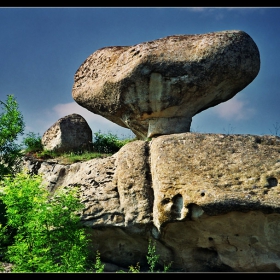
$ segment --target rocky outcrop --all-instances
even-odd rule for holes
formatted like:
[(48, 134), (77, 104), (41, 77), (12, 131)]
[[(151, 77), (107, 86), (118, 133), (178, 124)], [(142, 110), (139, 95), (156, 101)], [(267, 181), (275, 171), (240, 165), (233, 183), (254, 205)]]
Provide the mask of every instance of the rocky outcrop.
[(72, 95), (77, 103), (92, 112), (100, 115), (121, 126), (131, 129), (139, 140), (160, 135), (186, 132), (190, 131), (190, 127), (193, 116), (208, 108), (230, 99), (254, 80), (260, 70), (260, 56), (259, 51), (255, 43), (247, 33), (236, 30), (194, 35), (175, 35), (131, 46), (122, 46), (106, 47), (98, 50), (88, 57), (75, 73)]
[(109, 263), (113, 266), (127, 267), (138, 263), (145, 268), (148, 242), (149, 237), (155, 240), (161, 264), (172, 262), (173, 271), (196, 272), (210, 271), (253, 272), (267, 272), (280, 271), (280, 253), (279, 240), (280, 218), (280, 138), (275, 136), (233, 135), (189, 133), (160, 136), (149, 142), (140, 140), (128, 143), (119, 152), (108, 158), (90, 160), (69, 165), (64, 165), (53, 162), (36, 162), (29, 159), (25, 159), (25, 166), (30, 172), (42, 174), (46, 185), (51, 192), (62, 186), (67, 187), (79, 186), (81, 201), (85, 204), (81, 219), (88, 228), (93, 241), (93, 250), (99, 250), (103, 262)]
[(51, 151), (62, 152), (80, 151), (91, 150), (92, 148), (92, 131), (85, 119), (81, 115), (73, 113), (75, 114), (68, 115), (60, 119), (47, 130), (43, 135), (41, 141), (44, 149)]

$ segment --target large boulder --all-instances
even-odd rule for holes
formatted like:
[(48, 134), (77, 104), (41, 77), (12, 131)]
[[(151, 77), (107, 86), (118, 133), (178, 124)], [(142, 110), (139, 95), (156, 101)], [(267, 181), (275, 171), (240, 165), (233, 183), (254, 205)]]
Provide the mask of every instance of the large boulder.
[(66, 165), (50, 162), (37, 162), (26, 158), (25, 165), (31, 173), (43, 175), (44, 182), (51, 192), (63, 186), (67, 188), (78, 186), (84, 207), (81, 220), (92, 235), (93, 255), (98, 249), (104, 262), (126, 268), (139, 262), (141, 267), (145, 267), (149, 237), (155, 241), (161, 264), (172, 262), (172, 269), (176, 271), (193, 272), (211, 271), (252, 272), (280, 272), (280, 251), (279, 242), (280, 220), (280, 137), (270, 136), (236, 135), (187, 133), (160, 136), (149, 142), (140, 140), (127, 143), (119, 152), (107, 158), (97, 159)]
[(80, 151), (91, 150), (92, 148), (92, 131), (85, 119), (80, 115), (74, 113), (61, 118), (48, 129), (43, 135), (41, 141), (44, 149), (51, 151), (62, 152)]
[(98, 50), (88, 57), (75, 73), (72, 95), (74, 100), (80, 105), (92, 112), (100, 115), (123, 127), (131, 129), (140, 140), (159, 135), (186, 132), (190, 131), (192, 117), (202, 111), (230, 99), (254, 80), (260, 70), (260, 56), (258, 48), (253, 40), (247, 33), (237, 30), (232, 30), (195, 35), (175, 35), (131, 46), (122, 46), (106, 47)]

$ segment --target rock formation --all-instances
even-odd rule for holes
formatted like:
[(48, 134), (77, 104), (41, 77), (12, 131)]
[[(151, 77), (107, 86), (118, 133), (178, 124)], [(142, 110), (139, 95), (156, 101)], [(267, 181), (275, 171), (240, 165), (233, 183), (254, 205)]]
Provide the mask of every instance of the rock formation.
[(222, 271), (241, 272), (269, 272), (280, 271), (280, 249), (279, 242), (280, 220), (280, 137), (270, 136), (183, 133), (160, 136), (149, 141), (136, 140), (127, 144), (118, 152), (107, 158), (90, 160), (69, 165), (64, 165), (53, 162), (38, 162), (27, 158), (24, 163), (29, 172), (42, 174), (46, 185), (51, 192), (62, 186), (67, 187), (79, 186), (81, 201), (85, 204), (81, 220), (89, 229), (93, 242), (93, 248), (101, 253), (101, 260), (114, 266), (126, 268), (139, 262), (141, 267), (146, 265), (147, 246), (149, 237), (155, 240), (161, 264), (172, 262), (173, 271), (196, 272)]
[(249, 35), (243, 31), (234, 30), (195, 35), (175, 35), (132, 46), (124, 46), (106, 47), (98, 50), (88, 57), (75, 74), (72, 96), (77, 103), (92, 112), (100, 115), (123, 127), (131, 129), (140, 140), (159, 135), (189, 132), (193, 116), (206, 109), (228, 100), (252, 82), (259, 72), (260, 66), (260, 58), (259, 51), (255, 43)]
[[(91, 234), (93, 254), (98, 250), (108, 272), (118, 267), (125, 268), (138, 262), (141, 267), (145, 267), (149, 239), (155, 240), (161, 266), (172, 261), (172, 271), (197, 272), (223, 271), (232, 272), (267, 272), (280, 271), (280, 250), (279, 241), (280, 219), (279, 183), (280, 177), (280, 137), (274, 136), (235, 135), (189, 133), (193, 115), (230, 99), (254, 80), (260, 69), (260, 58), (258, 48), (250, 36), (244, 32), (234, 30), (197, 35), (176, 35), (132, 46), (103, 48), (90, 55), (76, 72), (72, 93), (74, 100), (83, 107), (133, 131), (139, 140), (128, 143), (115, 154), (107, 158), (97, 159), (66, 165), (53, 161), (42, 161), (26, 158), (23, 166), (32, 174), (42, 174), (44, 183), (51, 193), (62, 187), (67, 188), (77, 187), (84, 207), (81, 216), (81, 221)], [(62, 120), (43, 135), (45, 143), (54, 143), (51, 148), (59, 146), (56, 139)], [(152, 141), (142, 141), (150, 136)], [(72, 133), (68, 125), (67, 132)]]
[(85, 119), (81, 115), (77, 114), (72, 114), (64, 117), (60, 119), (54, 124), (44, 133), (41, 141), (44, 149), (51, 151), (63, 152), (76, 151), (83, 151), (92, 149), (92, 131)]

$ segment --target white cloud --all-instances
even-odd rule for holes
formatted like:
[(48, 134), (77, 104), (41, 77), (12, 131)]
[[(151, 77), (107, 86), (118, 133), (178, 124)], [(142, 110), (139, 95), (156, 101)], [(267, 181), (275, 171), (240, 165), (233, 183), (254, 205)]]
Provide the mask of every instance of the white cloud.
[(235, 97), (225, 102), (220, 104), (213, 108), (213, 112), (219, 116), (220, 118), (228, 120), (241, 120), (250, 119), (255, 113), (255, 109), (249, 107), (247, 102), (239, 100)]

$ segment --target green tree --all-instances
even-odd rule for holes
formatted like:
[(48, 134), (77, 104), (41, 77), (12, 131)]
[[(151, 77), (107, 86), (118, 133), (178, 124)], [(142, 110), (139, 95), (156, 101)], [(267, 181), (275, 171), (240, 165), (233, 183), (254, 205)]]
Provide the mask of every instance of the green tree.
[(0, 149), (0, 180), (2, 180), (5, 175), (13, 175), (20, 171), (20, 162), (22, 159), (21, 145), (16, 143), (18, 136), (23, 134), (25, 126), (22, 115), (18, 108), (18, 104), (13, 95), (7, 95), (6, 103), (0, 100)]

